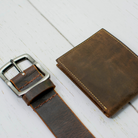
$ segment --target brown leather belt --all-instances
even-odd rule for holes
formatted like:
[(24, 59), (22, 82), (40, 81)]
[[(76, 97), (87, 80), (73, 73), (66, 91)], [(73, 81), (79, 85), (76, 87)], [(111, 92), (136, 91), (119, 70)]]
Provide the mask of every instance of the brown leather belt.
[[(94, 137), (69, 108), (66, 104), (61, 98), (56, 91), (54, 91), (55, 86), (51, 81), (49, 78), (49, 74), (31, 57), (27, 54), (25, 54), (12, 60), (0, 69), (0, 76), (7, 84), (17, 95), (22, 97), (26, 104), (31, 106), (32, 108), (39, 116), (52, 132), (57, 138), (92, 138)], [(14, 65), (20, 73), (13, 78), (9, 81), (4, 75), (4, 74), (9, 68), (13, 66)], [(26, 59), (30, 61), (33, 65), (27, 69), (23, 71), (17, 66), (17, 63), (25, 59)]]

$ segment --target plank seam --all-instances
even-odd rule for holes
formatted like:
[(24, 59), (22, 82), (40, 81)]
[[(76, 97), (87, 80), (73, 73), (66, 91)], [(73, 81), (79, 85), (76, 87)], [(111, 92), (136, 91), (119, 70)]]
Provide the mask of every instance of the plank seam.
[(67, 42), (73, 47), (75, 47), (62, 33), (49, 21), (51, 20), (48, 20), (36, 7), (29, 1), (31, 0), (27, 0), (30, 4), (42, 17), (55, 29)]

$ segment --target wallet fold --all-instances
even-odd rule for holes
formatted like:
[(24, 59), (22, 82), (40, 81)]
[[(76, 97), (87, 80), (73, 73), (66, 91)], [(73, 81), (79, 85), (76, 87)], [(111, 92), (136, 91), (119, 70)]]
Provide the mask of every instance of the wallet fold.
[(96, 33), (86, 40), (63, 55), (56, 60), (58, 64), (57, 65), (83, 92), (87, 95), (104, 114), (108, 117), (112, 116), (118, 111), (126, 104), (138, 94), (138, 59), (137, 55), (124, 44), (104, 29), (101, 29)]

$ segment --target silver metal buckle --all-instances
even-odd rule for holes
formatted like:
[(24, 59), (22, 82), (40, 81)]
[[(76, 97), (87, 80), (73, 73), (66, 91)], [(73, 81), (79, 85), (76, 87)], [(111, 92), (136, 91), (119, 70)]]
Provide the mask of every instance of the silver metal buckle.
[[(1, 68), (0, 69), (0, 76), (7, 85), (13, 90), (16, 95), (21, 96), (23, 95), (33, 88), (37, 85), (44, 81), (50, 77), (49, 73), (37, 62), (29, 55), (28, 54), (24, 54), (20, 56), (15, 58), (6, 64)], [(21, 73), (23, 74), (21, 75), (24, 75), (23, 71), (17, 66), (17, 63), (23, 61), (21, 60), (25, 60), (25, 59), (29, 60), (32, 64), (36, 66), (39, 71), (40, 71), (43, 76), (43, 78), (32, 86), (28, 88), (21, 92), (19, 92), (11, 82), (5, 77), (4, 73), (13, 66)]]

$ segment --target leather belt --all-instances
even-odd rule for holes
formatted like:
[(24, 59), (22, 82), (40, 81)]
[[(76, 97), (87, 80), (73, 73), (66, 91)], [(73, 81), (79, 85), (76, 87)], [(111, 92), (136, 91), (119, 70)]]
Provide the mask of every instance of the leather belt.
[[(49, 76), (48, 72), (41, 67), (30, 55), (26, 54), (20, 56), (9, 62), (4, 66), (0, 69), (0, 76), (7, 84), (17, 95), (22, 97), (26, 104), (31, 106), (32, 108), (39, 116), (46, 125), (57, 138), (92, 138), (94, 137), (69, 108), (66, 104), (54, 89), (55, 85), (53, 84), (49, 78)], [(4, 74), (11, 66), (15, 66), (20, 73), (13, 78), (9, 81), (4, 75)], [(25, 59), (26, 59), (30, 61), (33, 65), (25, 70), (23, 72), (17, 65), (17, 63)]]

